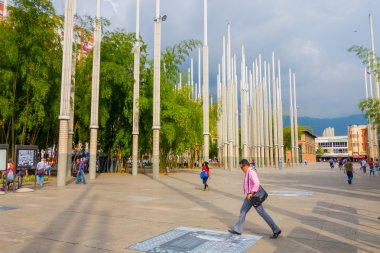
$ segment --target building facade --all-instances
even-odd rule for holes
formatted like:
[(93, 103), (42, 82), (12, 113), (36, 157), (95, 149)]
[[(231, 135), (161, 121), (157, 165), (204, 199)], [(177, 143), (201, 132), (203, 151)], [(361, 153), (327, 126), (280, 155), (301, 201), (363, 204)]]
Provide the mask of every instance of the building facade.
[(346, 158), (349, 156), (348, 149), (348, 137), (346, 136), (334, 136), (330, 137), (319, 137), (315, 139), (316, 145), (316, 149), (318, 150), (319, 149), (323, 151), (323, 153), (317, 155), (317, 159), (326, 160), (332, 158)]
[(299, 154), (300, 160), (301, 162), (306, 160), (310, 163), (312, 163), (316, 162), (316, 149), (315, 140), (317, 137), (313, 134), (306, 130), (305, 130), (301, 132), (301, 134), (299, 142)]
[(367, 125), (350, 125), (348, 128), (348, 151), (349, 157), (355, 159), (353, 160), (367, 158), (368, 144), (368, 129)]

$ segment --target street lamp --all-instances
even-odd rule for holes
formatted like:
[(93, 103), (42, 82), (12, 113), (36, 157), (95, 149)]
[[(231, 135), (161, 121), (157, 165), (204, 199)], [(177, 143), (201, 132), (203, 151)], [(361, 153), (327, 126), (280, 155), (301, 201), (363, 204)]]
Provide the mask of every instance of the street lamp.
[(153, 148), (152, 160), (153, 164), (153, 179), (158, 179), (159, 175), (159, 142), (160, 120), (160, 59), (161, 27), (161, 23), (167, 19), (167, 15), (161, 16), (160, 13), (160, 0), (156, 0), (156, 17), (154, 20), (154, 73), (153, 96)]

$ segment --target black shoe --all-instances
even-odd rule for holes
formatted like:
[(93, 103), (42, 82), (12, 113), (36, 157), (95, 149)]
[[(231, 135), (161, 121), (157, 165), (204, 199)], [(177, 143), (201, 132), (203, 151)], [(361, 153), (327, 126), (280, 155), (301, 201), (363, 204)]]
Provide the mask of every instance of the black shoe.
[(275, 233), (271, 236), (270, 235), (270, 239), (277, 239), (279, 235), (280, 235), (282, 231), (281, 230)]
[(235, 235), (240, 235), (242, 234), (231, 229), (229, 229), (228, 232)]

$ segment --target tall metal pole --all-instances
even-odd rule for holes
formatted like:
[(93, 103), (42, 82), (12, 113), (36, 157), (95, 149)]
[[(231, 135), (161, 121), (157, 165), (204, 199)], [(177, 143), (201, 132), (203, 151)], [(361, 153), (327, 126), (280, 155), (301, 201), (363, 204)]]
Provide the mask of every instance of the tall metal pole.
[(197, 96), (199, 100), (202, 100), (201, 93), (202, 95), (201, 86), (201, 82), (202, 84), (201, 79), (201, 48), (198, 48), (198, 92)]
[(279, 135), (278, 130), (278, 100), (277, 95), (278, 97), (277, 87), (277, 83), (275, 75), (275, 56), (273, 51), (272, 54), (272, 76), (273, 104), (273, 124), (274, 130), (273, 134), (274, 146), (274, 164), (277, 169), (278, 166), (279, 158), (279, 154), (278, 135)]
[(282, 93), (281, 74), (281, 67), (280, 60), (278, 60), (278, 99), (279, 115), (278, 117), (279, 125), (278, 129), (279, 133), (279, 157), (284, 163), (284, 152), (283, 133), (283, 116), (282, 97)]
[[(74, 130), (74, 121), (75, 89), (76, 67), (76, 60), (77, 56), (75, 46), (74, 37), (75, 35), (73, 30), (73, 44), (74, 48), (72, 54), (72, 75), (70, 87), (70, 117), (68, 131), (68, 148), (67, 146), (68, 152), (67, 164), (66, 171), (66, 175), (68, 179), (71, 176), (72, 158), (72, 146)], [(73, 18), (73, 26), (75, 26), (75, 18), (77, 7), (77, 0), (73, 0), (73, 12), (72, 10)]]
[(271, 92), (271, 83), (270, 81), (271, 79), (270, 64), (268, 64), (268, 116), (269, 124), (268, 122), (269, 128), (268, 126), (269, 136), (269, 152), (270, 156), (269, 157), (269, 164), (272, 168), (273, 164), (273, 135), (272, 116), (272, 111)]
[[(378, 69), (378, 67), (375, 50), (374, 34), (373, 29), (373, 19), (372, 15), (369, 15), (370, 27), (371, 46), (372, 56), (372, 61), (369, 62), (372, 64), (373, 72), (373, 84), (374, 98), (379, 99), (380, 94), (379, 93)], [(370, 129), (367, 130), (369, 131), (373, 131), (372, 136), (373, 136), (373, 140), (369, 140), (373, 143), (373, 152), (371, 152), (372, 158), (376, 158), (379, 157), (379, 152), (377, 139), (378, 135), (377, 132), (378, 130), (376, 126), (370, 122)]]
[(66, 172), (68, 149), (67, 151), (68, 143), (68, 131), (70, 115), (70, 86), (71, 82), (72, 60), (72, 45), (73, 41), (72, 36), (73, 32), (73, 17), (72, 13), (73, 9), (73, 4), (72, 0), (66, 0), (65, 10), (65, 14), (64, 33), (65, 34), (63, 50), (62, 76), (61, 83), (60, 117), (59, 118), (60, 122), (59, 137), (58, 162), (57, 181), (57, 186), (66, 186)]
[(159, 165), (160, 161), (159, 156), (159, 142), (160, 120), (160, 52), (161, 34), (160, 5), (160, 0), (156, 0), (156, 17), (154, 25), (154, 75), (153, 110), (153, 153), (152, 157), (153, 167), (153, 179), (158, 179), (159, 175)]
[(265, 153), (265, 166), (269, 166), (269, 133), (268, 128), (269, 130), (268, 119), (268, 90), (267, 79), (268, 81), (267, 72), (267, 65), (265, 60), (263, 65), (264, 69), (264, 80), (263, 93), (263, 97), (264, 105), (263, 103), (264, 117), (264, 137), (265, 149), (264, 147)]
[(99, 92), (100, 70), (100, 60), (101, 38), (101, 31), (100, 0), (97, 0), (97, 9), (95, 29), (94, 36), (93, 59), (92, 84), (91, 110), (90, 136), (90, 152), (89, 175), (89, 180), (95, 180), (96, 178), (97, 139), (98, 135), (98, 122), (99, 100)]
[(139, 93), (140, 71), (140, 42), (139, 44), (140, 36), (139, 32), (140, 14), (140, 0), (136, 0), (136, 41), (134, 49), (134, 85), (133, 108), (133, 128), (132, 133), (133, 137), (132, 156), (132, 176), (136, 176), (138, 172), (137, 164), (138, 166), (138, 150), (139, 128)]
[(207, 26), (207, 21), (208, 23), (207, 16), (207, 0), (204, 0), (204, 35), (203, 58), (203, 112), (203, 119), (204, 141), (204, 151), (203, 153), (204, 157), (204, 161), (209, 161), (209, 63), (208, 48), (207, 33), (208, 35)]
[(246, 68), (245, 56), (244, 45), (242, 48), (242, 53), (241, 74), (241, 105), (241, 128), (242, 156), (244, 159), (248, 159), (248, 145), (247, 140), (248, 142), (247, 121), (248, 123), (247, 114), (247, 87), (246, 72), (245, 74)]
[(298, 136), (298, 112), (297, 105), (296, 86), (296, 80), (294, 72), (293, 75), (293, 87), (294, 97), (293, 95), (294, 101), (294, 128), (295, 146), (295, 161), (297, 166), (298, 166), (300, 162), (299, 159), (299, 155)]
[(226, 43), (225, 36), (223, 36), (223, 47), (222, 68), (222, 94), (223, 100), (222, 104), (223, 124), (223, 157), (224, 169), (228, 169), (228, 102), (227, 95), (226, 74)]
[(6, 19), (8, 14), (7, 11), (7, 4), (8, 6), (7, 1), (9, 0), (4, 0), (3, 11), (3, 19)]
[(290, 68), (289, 71), (289, 79), (290, 97), (290, 117), (291, 135), (291, 163), (293, 167), (295, 160), (295, 156), (294, 145), (295, 141), (294, 122), (294, 117), (293, 113), (294, 113), (293, 106), (293, 102), (292, 83), (292, 73)]

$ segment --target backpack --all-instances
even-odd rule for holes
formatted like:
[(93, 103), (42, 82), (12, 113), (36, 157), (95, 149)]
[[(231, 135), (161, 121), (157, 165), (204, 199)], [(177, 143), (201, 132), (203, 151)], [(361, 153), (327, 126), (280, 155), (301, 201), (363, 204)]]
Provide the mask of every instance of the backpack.
[(14, 174), (12, 170), (9, 170), (7, 174), (7, 179), (6, 177), (7, 181), (13, 181), (14, 179)]
[(44, 170), (42, 169), (37, 169), (37, 175), (41, 175), (44, 174)]

